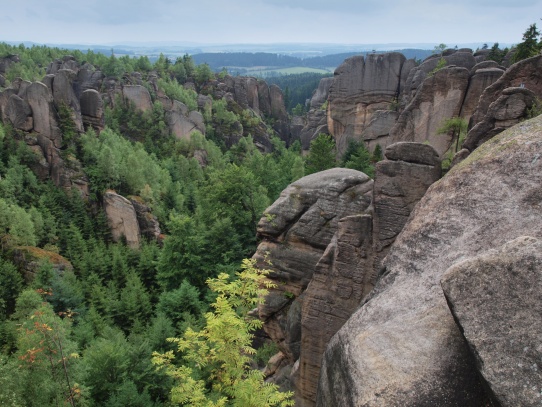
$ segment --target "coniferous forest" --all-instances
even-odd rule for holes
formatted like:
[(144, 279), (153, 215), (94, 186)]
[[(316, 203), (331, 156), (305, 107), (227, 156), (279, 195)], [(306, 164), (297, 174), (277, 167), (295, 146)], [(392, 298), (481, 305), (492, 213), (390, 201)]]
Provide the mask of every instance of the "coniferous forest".
[[(166, 124), (165, 110), (151, 89), (152, 109), (141, 113), (134, 105), (118, 99), (105, 104), (105, 126), (100, 132), (92, 128), (76, 130), (69, 107), (59, 106), (57, 114), (62, 138), (61, 157), (88, 179), (89, 196), (59, 187), (35, 173), (37, 157), (25, 142), (26, 135), (5, 122), (0, 127), (0, 406), (153, 406), (172, 405), (209, 406), (238, 405), (247, 406), (290, 405), (290, 394), (281, 392), (273, 385), (264, 384), (262, 369), (276, 350), (269, 342), (254, 343), (252, 333), (262, 323), (246, 314), (256, 306), (264, 290), (263, 273), (248, 260), (256, 248), (256, 226), (263, 212), (287, 185), (308, 173), (337, 166), (333, 141), (317, 142), (307, 157), (303, 157), (298, 141), (287, 145), (273, 133), (271, 119), (256, 117), (221, 100), (212, 100), (212, 108), (199, 108), (205, 122), (206, 136), (196, 130), (186, 140), (173, 137)], [(90, 64), (110, 79), (122, 83), (125, 77), (138, 71), (147, 87), (147, 78), (154, 77), (160, 91), (196, 111), (199, 97), (216, 77), (205, 64), (196, 66), (188, 55), (173, 62), (162, 55), (153, 65), (146, 57), (134, 58), (37, 46), (29, 47), (0, 44), (0, 57), (18, 57), (6, 71), (4, 89), (18, 81), (41, 81), (50, 63), (69, 54), (80, 64)], [(113, 238), (103, 208), (104, 193), (110, 190), (147, 206), (160, 225), (161, 234), (157, 239), (143, 238), (137, 249)], [(271, 148), (263, 153), (252, 138), (251, 130), (263, 125), (271, 135)], [(364, 156), (363, 146), (352, 146), (344, 163), (356, 168), (355, 157)], [(244, 131), (236, 142), (226, 141), (229, 130), (240, 125)], [(369, 158), (359, 165), (372, 165)]]

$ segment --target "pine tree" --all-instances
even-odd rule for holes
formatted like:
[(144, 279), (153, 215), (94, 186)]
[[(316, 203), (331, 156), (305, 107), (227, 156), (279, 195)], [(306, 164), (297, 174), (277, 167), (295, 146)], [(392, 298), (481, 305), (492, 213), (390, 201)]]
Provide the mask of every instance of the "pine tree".
[(306, 162), (305, 173), (307, 175), (328, 169), (335, 167), (337, 164), (335, 156), (336, 152), (335, 142), (333, 138), (329, 135), (321, 133), (316, 138), (311, 141), (309, 152)]
[(530, 57), (535, 56), (540, 53), (541, 48), (542, 44), (537, 38), (542, 34), (537, 28), (536, 24), (531, 24), (523, 35), (523, 42), (517, 45), (516, 50), (513, 57), (513, 62), (517, 62)]

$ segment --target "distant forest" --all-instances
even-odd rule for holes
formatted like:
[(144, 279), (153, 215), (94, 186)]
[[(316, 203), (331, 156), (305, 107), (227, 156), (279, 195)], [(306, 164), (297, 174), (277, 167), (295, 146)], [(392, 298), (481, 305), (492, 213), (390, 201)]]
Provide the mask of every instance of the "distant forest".
[[(226, 67), (243, 67), (247, 68), (254, 67), (294, 67), (298, 66), (312, 68), (322, 69), (339, 66), (346, 58), (357, 55), (366, 55), (377, 51), (362, 51), (358, 52), (352, 52), (329, 55), (318, 57), (302, 58), (279, 54), (259, 52), (255, 53), (240, 52), (224, 53), (203, 53), (192, 55), (193, 60), (197, 64), (207, 63), (214, 71), (218, 71)], [(402, 53), (407, 58), (424, 59), (432, 54), (434, 50), (410, 49), (396, 50)], [(384, 53), (382, 50), (377, 53)]]

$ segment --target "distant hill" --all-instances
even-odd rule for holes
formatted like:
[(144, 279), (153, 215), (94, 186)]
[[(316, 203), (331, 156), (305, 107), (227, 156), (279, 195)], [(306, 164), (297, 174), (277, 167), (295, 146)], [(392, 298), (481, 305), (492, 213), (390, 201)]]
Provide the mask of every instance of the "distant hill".
[[(257, 67), (271, 69), (294, 67), (302, 67), (320, 69), (336, 68), (347, 58), (357, 55), (366, 55), (377, 51), (363, 51), (359, 51), (304, 58), (274, 53), (260, 52), (231, 52), (199, 53), (192, 56), (196, 64), (207, 63), (213, 70), (218, 71), (225, 68), (231, 71), (235, 71), (246, 72), (241, 68), (252, 68)], [(406, 58), (424, 59), (432, 54), (432, 50), (420, 49), (402, 49), (396, 51), (404, 54)], [(377, 53), (389, 52), (393, 51), (378, 51)]]

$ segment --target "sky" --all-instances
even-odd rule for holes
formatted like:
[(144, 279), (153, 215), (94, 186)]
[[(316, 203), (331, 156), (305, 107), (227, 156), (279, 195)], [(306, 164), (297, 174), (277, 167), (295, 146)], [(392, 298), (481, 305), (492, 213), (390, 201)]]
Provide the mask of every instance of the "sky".
[(523, 32), (534, 22), (542, 28), (542, 0), (278, 0), (59, 0), (0, 0), (0, 41), (29, 41), (54, 44), (101, 44), (106, 45), (148, 42), (177, 42), (211, 44), (325, 43), (348, 44), (426, 43), (442, 43), (452, 46), (463, 43), (515, 44), (521, 41)]

